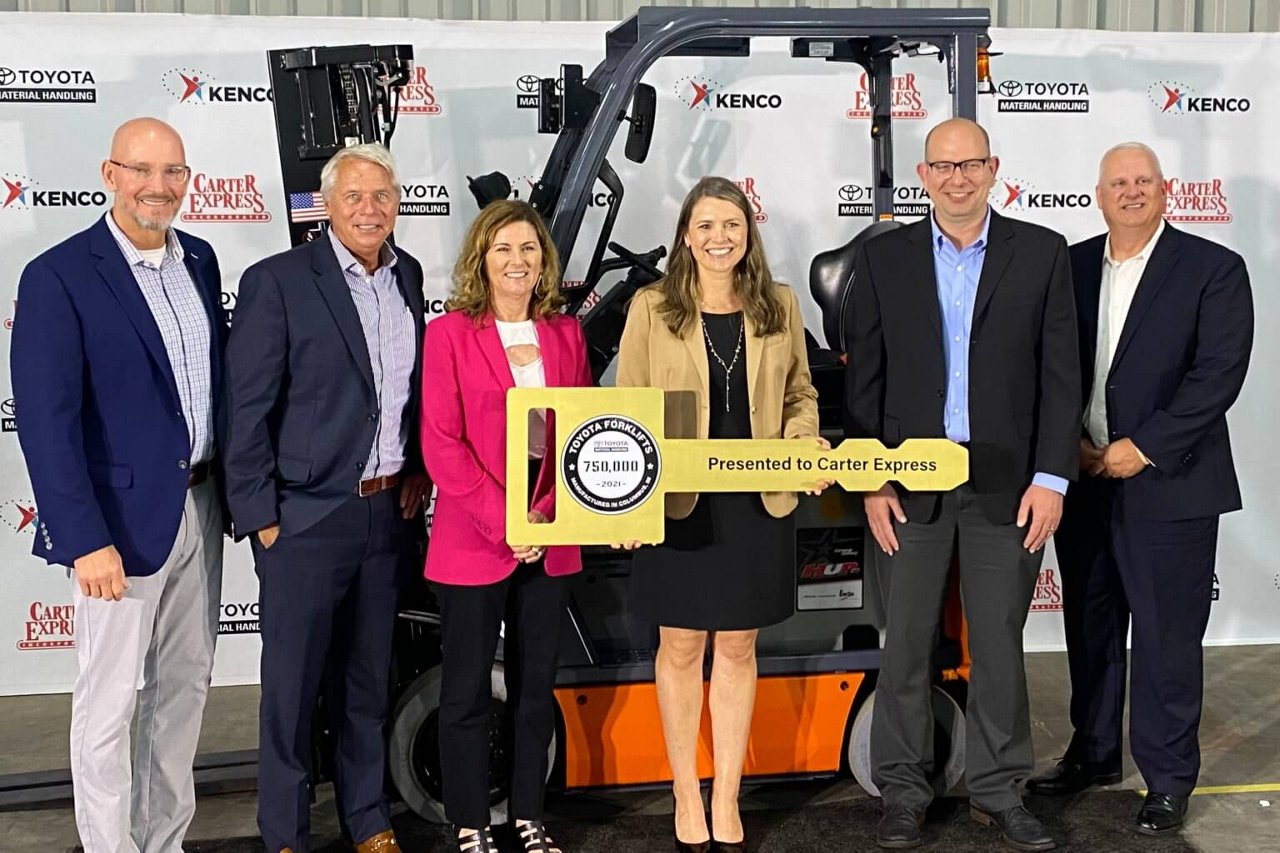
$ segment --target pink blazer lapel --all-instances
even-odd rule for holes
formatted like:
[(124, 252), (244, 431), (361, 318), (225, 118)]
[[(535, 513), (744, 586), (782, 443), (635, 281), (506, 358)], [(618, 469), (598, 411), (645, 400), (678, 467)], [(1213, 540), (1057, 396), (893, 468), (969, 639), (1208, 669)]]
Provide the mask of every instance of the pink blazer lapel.
[(496, 325), (491, 318), (486, 316), (476, 330), (477, 339), (481, 350), (493, 373), (500, 387), (504, 392), (514, 386), (514, 381), (505, 350), (502, 344)]

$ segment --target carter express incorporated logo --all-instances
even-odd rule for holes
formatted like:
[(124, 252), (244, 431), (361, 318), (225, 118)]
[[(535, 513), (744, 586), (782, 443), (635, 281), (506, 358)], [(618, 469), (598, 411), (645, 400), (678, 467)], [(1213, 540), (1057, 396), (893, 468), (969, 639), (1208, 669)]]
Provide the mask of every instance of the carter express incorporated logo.
[(75, 648), (74, 633), (74, 618), (75, 606), (70, 604), (48, 605), (39, 601), (33, 601), (28, 608), (22, 637), (17, 644), (18, 650), (63, 649)]
[(22, 68), (0, 67), (0, 103), (97, 103), (96, 82), (92, 72), (86, 69), (36, 68)]
[(769, 217), (765, 211), (763, 199), (757, 187), (755, 178), (750, 176), (734, 181), (744, 193), (752, 206), (755, 222), (761, 224), (767, 222)]
[(433, 116), (442, 114), (442, 107), (429, 80), (424, 66), (414, 65), (409, 82), (399, 88), (400, 99), (396, 115), (420, 115)]
[(267, 222), (271, 219), (262, 194), (256, 185), (257, 177), (250, 173), (235, 177), (219, 177), (200, 172), (192, 175), (180, 220), (186, 222)]
[(1041, 209), (1081, 209), (1090, 207), (1094, 201), (1089, 193), (1059, 193), (1041, 192), (1031, 183), (1018, 178), (999, 177), (990, 194), (991, 201), (1001, 212), (1016, 213)]
[[(891, 117), (897, 119), (926, 119), (929, 113), (923, 104), (923, 98), (914, 73), (909, 72), (902, 75), (892, 77), (890, 87), (890, 103)], [(865, 72), (860, 75), (858, 87), (854, 94), (854, 106), (846, 111), (846, 117), (850, 119), (869, 119), (872, 114), (868, 76)]]
[(1234, 221), (1221, 178), (1199, 181), (1187, 181), (1177, 178), (1166, 178), (1165, 182), (1167, 201), (1165, 219), (1171, 222), (1192, 223), (1214, 223), (1225, 224)]
[(1063, 609), (1062, 605), (1063, 599), (1060, 579), (1058, 577), (1056, 569), (1052, 567), (1043, 567), (1038, 576), (1030, 608), (1030, 612), (1057, 612)]
[(1033, 81), (1003, 80), (997, 86), (997, 112), (1046, 113), (1088, 113), (1090, 108), (1089, 90), (1086, 83), (1077, 81)]
[(1201, 96), (1187, 83), (1176, 81), (1157, 81), (1148, 87), (1148, 100), (1164, 114), (1181, 115), (1191, 113), (1236, 113), (1249, 111), (1251, 107), (1250, 99), (1243, 97)]
[(718, 81), (699, 75), (680, 78), (675, 85), (675, 94), (691, 110), (709, 111), (715, 109), (729, 109), (736, 110), (749, 109), (768, 110), (781, 109), (783, 101), (781, 94), (765, 92), (727, 92), (724, 85)]
[(0, 210), (23, 210), (33, 208), (92, 207), (103, 207), (107, 205), (107, 196), (104, 190), (70, 189), (44, 189), (39, 182), (26, 175), (4, 172), (0, 175)]
[[(838, 203), (837, 216), (870, 217), (874, 214), (873, 191), (870, 186), (855, 184), (844, 184), (837, 189)], [(922, 187), (896, 186), (893, 193), (893, 212), (895, 216), (926, 216), (930, 210), (930, 200)]]
[(272, 100), (270, 89), (266, 86), (224, 85), (219, 84), (214, 77), (201, 70), (186, 68), (174, 68), (163, 74), (162, 83), (166, 91), (177, 99), (179, 103), (190, 104), (221, 103), (264, 103)]

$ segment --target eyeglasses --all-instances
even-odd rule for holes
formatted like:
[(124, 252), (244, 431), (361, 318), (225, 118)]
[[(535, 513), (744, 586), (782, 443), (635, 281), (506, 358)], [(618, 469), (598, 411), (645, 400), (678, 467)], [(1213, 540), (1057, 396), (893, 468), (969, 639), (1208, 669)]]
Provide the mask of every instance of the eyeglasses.
[[(183, 165), (168, 165), (159, 170), (165, 182), (173, 184), (182, 184), (192, 175), (190, 167)], [(150, 181), (156, 173), (156, 167), (143, 164), (128, 164), (109, 159), (107, 162), (130, 172), (139, 180), (145, 182)]]
[(974, 178), (980, 175), (990, 161), (991, 157), (967, 159), (962, 161), (933, 161), (926, 163), (934, 175), (940, 178), (950, 178), (957, 169), (967, 178)]

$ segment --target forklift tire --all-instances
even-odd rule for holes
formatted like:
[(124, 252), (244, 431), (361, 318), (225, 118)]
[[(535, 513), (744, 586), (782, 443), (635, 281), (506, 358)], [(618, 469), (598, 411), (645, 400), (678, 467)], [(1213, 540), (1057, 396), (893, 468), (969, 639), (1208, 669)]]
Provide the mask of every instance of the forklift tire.
[[(423, 673), (404, 692), (393, 712), (388, 751), (388, 764), (391, 777), (405, 804), (428, 823), (447, 824), (442, 792), (438, 718), (442, 668), (435, 666)], [(490, 822), (493, 826), (508, 822), (509, 764), (505, 746), (509, 741), (509, 719), (506, 713), (506, 688), (502, 663), (495, 663), (491, 673)], [(548, 749), (548, 778), (555, 763), (558, 749), (558, 736), (554, 731)]]
[[(931, 692), (934, 721), (934, 771), (929, 778), (936, 795), (940, 797), (963, 779), (965, 766), (965, 720), (962, 708), (948, 692), (935, 684)], [(876, 695), (874, 691), (854, 714), (847, 739), (847, 761), (854, 778), (869, 795), (879, 797), (879, 791), (872, 779), (870, 752), (870, 733)]]

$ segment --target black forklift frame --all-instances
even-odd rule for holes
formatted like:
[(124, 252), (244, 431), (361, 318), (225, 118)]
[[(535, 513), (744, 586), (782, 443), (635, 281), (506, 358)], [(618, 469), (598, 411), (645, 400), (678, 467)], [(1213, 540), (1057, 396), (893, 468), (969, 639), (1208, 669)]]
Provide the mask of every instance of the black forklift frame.
[[(953, 116), (977, 119), (978, 51), (987, 44), (991, 13), (986, 9), (814, 9), (641, 7), (636, 14), (610, 30), (606, 37), (606, 57), (583, 83), (566, 73), (564, 89), (555, 100), (559, 136), (530, 200), (546, 217), (563, 266), (567, 267), (581, 229), (590, 191), (608, 172), (605, 157), (645, 71), (660, 58), (671, 56), (749, 57), (751, 39), (757, 37), (790, 37), (792, 57), (856, 63), (867, 72), (871, 112), (873, 213), (876, 219), (893, 216), (893, 173), (891, 99), (891, 67), (894, 57), (935, 50), (946, 64)], [(578, 311), (591, 293), (607, 236), (607, 226), (594, 254), (584, 287), (565, 291), (570, 313)]]

